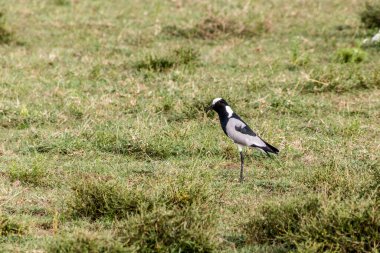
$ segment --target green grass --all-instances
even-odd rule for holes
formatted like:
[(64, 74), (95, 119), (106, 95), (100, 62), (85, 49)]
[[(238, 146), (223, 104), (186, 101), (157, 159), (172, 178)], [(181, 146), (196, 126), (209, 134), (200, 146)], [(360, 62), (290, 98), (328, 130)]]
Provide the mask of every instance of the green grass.
[(7, 27), (7, 25), (4, 16), (3, 12), (0, 11), (0, 44), (7, 44), (11, 42), (12, 40), (12, 33)]
[(366, 1), (365, 7), (360, 14), (361, 20), (364, 26), (368, 28), (380, 28), (380, 3), (379, 3), (375, 1), (368, 1), (367, 3)]
[[(244, 1), (187, 2), (183, 1), (91, 1), (48, 0), (44, 1), (3, 1), (0, 5), (0, 138), (0, 208), (1, 250), (5, 252), (284, 252), (292, 251), (306, 252), (375, 252), (379, 247), (379, 173), (380, 52), (377, 47), (360, 47), (361, 42), (376, 32), (376, 9), (359, 1)], [(280, 149), (280, 155), (271, 159), (256, 151), (246, 150), (246, 179), (243, 185), (238, 183), (240, 161), (235, 145), (223, 134), (216, 114), (205, 110), (214, 97), (224, 97), (248, 124), (270, 143)]]

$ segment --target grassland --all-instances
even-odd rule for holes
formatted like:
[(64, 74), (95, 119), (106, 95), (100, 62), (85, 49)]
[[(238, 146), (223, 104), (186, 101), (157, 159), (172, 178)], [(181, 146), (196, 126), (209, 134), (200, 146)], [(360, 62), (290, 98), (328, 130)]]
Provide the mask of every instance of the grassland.
[[(228, 1), (136, 1), (17, 0), (0, 2), (0, 139), (0, 214), (1, 252), (290, 252), (376, 252), (380, 246), (379, 169), (380, 127), (380, 47), (360, 47), (361, 42), (377, 30), (361, 24), (360, 11), (366, 6), (360, 1), (351, 0), (291, 1), (282, 0)], [(253, 150), (246, 151), (246, 182), (238, 184), (239, 157), (235, 146), (223, 135), (216, 115), (203, 110), (214, 97), (224, 97), (261, 136), (280, 149), (280, 155), (272, 160)]]

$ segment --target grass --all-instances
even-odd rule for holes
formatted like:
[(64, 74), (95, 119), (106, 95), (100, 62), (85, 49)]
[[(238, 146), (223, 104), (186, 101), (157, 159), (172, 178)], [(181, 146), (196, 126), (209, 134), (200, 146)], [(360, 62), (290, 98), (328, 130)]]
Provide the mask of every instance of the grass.
[(79, 232), (74, 235), (63, 235), (55, 240), (50, 242), (47, 247), (46, 252), (53, 253), (70, 253), (93, 252), (106, 252), (119, 253), (124, 252), (122, 245), (104, 236), (95, 235), (88, 232)]
[(180, 48), (175, 50), (170, 54), (168, 56), (164, 56), (160, 57), (152, 55), (148, 56), (147, 58), (143, 60), (138, 62), (135, 66), (137, 70), (150, 70), (156, 72), (162, 72), (167, 71), (175, 67), (183, 66), (194, 67), (198, 60), (199, 52), (191, 48)]
[(0, 44), (7, 44), (11, 42), (12, 40), (12, 33), (7, 27), (7, 25), (4, 16), (3, 12), (0, 11)]
[(318, 198), (310, 197), (305, 200), (299, 198), (288, 200), (283, 203), (271, 203), (262, 207), (258, 214), (252, 218), (245, 226), (248, 240), (254, 243), (258, 243), (279, 244), (288, 249), (296, 249), (301, 250), (312, 249), (317, 252), (334, 251), (344, 252), (363, 251), (370, 251), (378, 248), (380, 243), (378, 231), (380, 224), (377, 217), (378, 211), (378, 204), (375, 199), (359, 199), (344, 201), (338, 198), (336, 202), (330, 200), (326, 203), (322, 203)]
[[(360, 47), (361, 42), (376, 30), (367, 17), (375, 17), (368, 5), (359, 1), (327, 0), (305, 3), (301, 1), (198, 1), (190, 4), (185, 1), (113, 1), (111, 6), (101, 1), (47, 1), (7, 1), (1, 4), (0, 41), (0, 64), (0, 136), (0, 210), (1, 248), (3, 252), (273, 252), (305, 251), (374, 252), (379, 248), (379, 132), (378, 123), (380, 104), (380, 51), (373, 47)], [(240, 160), (235, 146), (222, 134), (216, 114), (204, 111), (214, 97), (224, 97), (246, 122), (266, 140), (281, 150), (279, 156), (270, 159), (256, 151), (246, 150), (246, 182), (238, 184)]]
[(6, 237), (12, 235), (20, 235), (26, 232), (26, 228), (21, 224), (17, 222), (11, 220), (7, 217), (3, 215), (1, 215), (0, 218), (0, 235)]
[(53, 178), (49, 177), (49, 172), (47, 168), (45, 168), (45, 158), (37, 157), (33, 160), (28, 160), (27, 164), (20, 162), (15, 162), (9, 165), (9, 172), (8, 170), (9, 179), (13, 182), (18, 182), (33, 186), (49, 186), (49, 181)]
[(135, 189), (127, 189), (127, 188), (117, 185), (113, 182), (95, 181), (93, 182), (86, 178), (86, 181), (75, 184), (73, 188), (74, 195), (69, 206), (74, 217), (87, 217), (93, 220), (105, 217), (112, 219), (117, 219), (126, 218), (130, 214), (141, 212), (140, 202), (144, 202), (143, 196), (138, 196)]
[(214, 14), (204, 19), (199, 23), (195, 24), (193, 27), (185, 28), (180, 28), (175, 25), (167, 26), (164, 27), (162, 33), (170, 36), (191, 39), (198, 39), (211, 40), (220, 38), (233, 37), (252, 37), (261, 33), (269, 29), (264, 23), (257, 22), (255, 26), (245, 24), (237, 19), (234, 19), (223, 16), (218, 16)]
[(366, 2), (365, 7), (360, 14), (360, 17), (362, 22), (365, 27), (370, 28), (380, 28), (380, 5), (378, 2), (374, 1), (370, 2)]

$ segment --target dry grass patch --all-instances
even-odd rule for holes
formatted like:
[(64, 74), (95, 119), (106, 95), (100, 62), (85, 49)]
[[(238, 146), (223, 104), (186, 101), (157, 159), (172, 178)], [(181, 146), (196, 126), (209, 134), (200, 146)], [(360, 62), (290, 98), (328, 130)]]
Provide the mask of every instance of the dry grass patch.
[(250, 38), (258, 35), (269, 30), (269, 27), (264, 23), (257, 23), (254, 25), (247, 24), (239, 20), (234, 19), (220, 16), (211, 15), (195, 25), (194, 27), (188, 28), (181, 28), (175, 25), (169, 26), (164, 27), (162, 33), (175, 37), (181, 37), (189, 39), (199, 39), (210, 40), (229, 37), (241, 37)]

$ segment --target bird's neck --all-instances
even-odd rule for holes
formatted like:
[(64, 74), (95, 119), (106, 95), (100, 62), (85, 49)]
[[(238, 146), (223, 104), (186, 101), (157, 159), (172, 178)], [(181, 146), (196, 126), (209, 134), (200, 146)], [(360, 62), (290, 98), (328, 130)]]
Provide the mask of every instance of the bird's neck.
[(234, 113), (230, 107), (229, 106), (225, 106), (223, 107), (217, 108), (216, 112), (218, 113), (219, 118), (221, 125), (222, 128), (225, 134), (227, 135), (226, 128), (226, 126), (228, 122), (229, 118), (231, 118), (232, 117)]
[(218, 110), (216, 110), (218, 114), (220, 119), (222, 120), (223, 119), (227, 119), (232, 117), (234, 113), (230, 106), (226, 106), (222, 107), (216, 109)]

